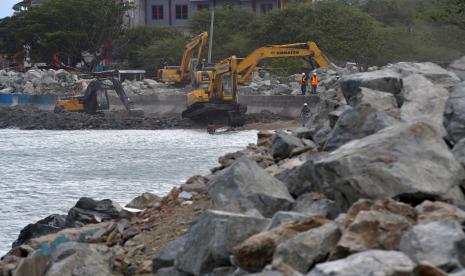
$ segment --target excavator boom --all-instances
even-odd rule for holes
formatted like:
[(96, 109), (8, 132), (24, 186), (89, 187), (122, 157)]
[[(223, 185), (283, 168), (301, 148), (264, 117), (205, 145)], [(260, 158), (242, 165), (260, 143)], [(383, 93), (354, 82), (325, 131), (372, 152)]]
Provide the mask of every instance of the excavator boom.
[(103, 78), (94, 80), (90, 82), (83, 96), (76, 96), (66, 97), (58, 100), (56, 108), (57, 111), (64, 109), (65, 110), (83, 112), (91, 114), (101, 111), (109, 109), (109, 100), (106, 90), (114, 90), (117, 94), (120, 100), (127, 111), (133, 115), (141, 115), (143, 110), (137, 110), (133, 108), (133, 104), (131, 100), (126, 94), (120, 81), (115, 78), (111, 77), (109, 78)]
[(280, 45), (274, 45), (262, 47), (255, 50), (240, 62), (237, 69), (238, 73), (238, 81), (240, 84), (249, 83), (252, 81), (252, 74), (254, 70), (258, 65), (261, 60), (269, 58), (303, 57), (308, 57), (320, 67), (327, 67), (331, 64), (326, 56), (325, 56), (314, 42), (309, 42), (305, 43), (300, 43)]

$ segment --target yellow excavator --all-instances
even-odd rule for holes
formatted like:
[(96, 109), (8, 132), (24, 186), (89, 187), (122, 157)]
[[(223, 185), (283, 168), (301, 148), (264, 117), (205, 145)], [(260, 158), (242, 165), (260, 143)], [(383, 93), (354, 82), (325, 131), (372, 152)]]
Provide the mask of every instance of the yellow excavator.
[(312, 68), (322, 67), (326, 67), (330, 66), (330, 62), (326, 56), (321, 51), (318, 47), (315, 42), (308, 42), (306, 43), (300, 43), (280, 45), (274, 45), (262, 47), (255, 50), (245, 58), (241, 60), (237, 67), (238, 77), (238, 84), (248, 84), (252, 82), (253, 72), (262, 59), (275, 58), (302, 57), (307, 59)]
[(187, 104), (187, 108), (182, 114), (183, 117), (195, 120), (213, 120), (217, 118), (221, 119), (226, 117), (230, 126), (242, 126), (245, 122), (245, 114), (247, 107), (237, 103), (237, 85), (249, 83), (252, 81), (252, 73), (261, 60), (268, 58), (302, 57), (307, 58), (312, 67), (330, 67), (330, 60), (324, 55), (314, 42), (308, 42), (306, 43), (301, 43), (282, 45), (275, 45), (262, 47), (255, 50), (245, 58), (240, 60), (234, 56), (224, 60), (215, 65), (212, 70), (198, 71), (195, 72), (195, 83), (196, 89), (188, 94)]
[[(256, 49), (246, 57), (238, 60), (237, 71), (238, 75), (237, 80), (238, 84), (250, 84), (252, 81), (254, 71), (261, 61), (265, 59), (275, 58), (304, 57), (312, 68), (316, 68), (320, 67), (324, 68), (329, 67), (331, 63), (328, 58), (324, 55), (315, 42), (308, 42), (306, 43), (300, 43), (280, 45), (274, 45), (262, 47)], [(207, 89), (213, 74), (213, 70), (208, 70), (196, 71), (195, 72), (194, 86), (204, 89)]]
[(247, 107), (237, 102), (237, 59), (235, 55), (216, 64), (212, 72), (212, 76), (207, 89), (200, 88), (193, 91), (188, 94), (187, 99), (188, 108), (182, 114), (183, 118), (188, 118), (199, 121), (222, 121), (227, 120), (230, 126), (235, 127), (244, 125), (245, 121), (245, 115)]
[[(162, 69), (158, 70), (157, 76), (159, 81), (166, 83), (182, 84), (186, 84), (190, 82), (193, 76), (194, 71), (196, 70), (203, 57), (205, 45), (207, 44), (208, 40), (208, 32), (204, 32), (199, 35), (195, 37), (185, 46), (185, 50), (183, 56), (180, 66), (166, 66)], [(198, 63), (193, 65), (193, 56), (196, 49), (197, 53), (195, 61)]]
[(94, 114), (109, 110), (110, 106), (107, 90), (114, 90), (128, 112), (132, 115), (142, 115), (142, 110), (134, 108), (131, 99), (128, 97), (123, 88), (120, 81), (113, 77), (107, 77), (94, 80), (90, 82), (84, 94), (79, 96), (68, 96), (60, 97), (57, 101), (54, 111), (57, 112), (65, 111), (82, 112), (90, 114)]

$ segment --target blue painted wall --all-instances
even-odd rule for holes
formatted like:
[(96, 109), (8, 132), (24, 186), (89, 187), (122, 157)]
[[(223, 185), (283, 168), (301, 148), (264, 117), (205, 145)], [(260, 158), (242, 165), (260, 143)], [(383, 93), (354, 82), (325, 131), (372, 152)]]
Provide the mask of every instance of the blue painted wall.
[(53, 109), (56, 103), (57, 97), (53, 95), (39, 95), (17, 94), (0, 94), (0, 106), (5, 106), (28, 105), (33, 105), (39, 108), (49, 110)]

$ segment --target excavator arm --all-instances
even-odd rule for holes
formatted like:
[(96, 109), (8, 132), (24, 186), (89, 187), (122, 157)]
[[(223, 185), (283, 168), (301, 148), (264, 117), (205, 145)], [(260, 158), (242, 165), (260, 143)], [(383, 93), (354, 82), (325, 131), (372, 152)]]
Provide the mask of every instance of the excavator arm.
[(158, 75), (159, 80), (163, 82), (169, 82), (180, 83), (187, 82), (191, 76), (190, 72), (191, 68), (191, 62), (194, 55), (195, 50), (197, 49), (197, 53), (196, 57), (199, 62), (202, 58), (204, 53), (204, 48), (208, 41), (208, 32), (204, 32), (199, 35), (193, 38), (185, 47), (180, 67), (172, 66), (168, 66), (163, 69), (159, 70)]
[(124, 106), (126, 110), (130, 112), (134, 110), (132, 101), (125, 92), (123, 87), (121, 83), (118, 79), (111, 77), (112, 78), (97, 79), (89, 83), (89, 84), (84, 95), (82, 96), (81, 101), (87, 105), (87, 103), (91, 103), (93, 100), (92, 98), (96, 97), (96, 93), (100, 90), (114, 90), (117, 94), (120, 100)]
[(326, 56), (325, 56), (314, 42), (309, 42), (305, 43), (301, 43), (281, 45), (274, 45), (262, 47), (255, 50), (245, 58), (237, 65), (238, 81), (240, 84), (252, 82), (252, 74), (254, 70), (258, 65), (261, 60), (269, 58), (301, 57), (308, 57), (312, 61), (313, 61), (320, 67), (327, 67), (331, 64)]

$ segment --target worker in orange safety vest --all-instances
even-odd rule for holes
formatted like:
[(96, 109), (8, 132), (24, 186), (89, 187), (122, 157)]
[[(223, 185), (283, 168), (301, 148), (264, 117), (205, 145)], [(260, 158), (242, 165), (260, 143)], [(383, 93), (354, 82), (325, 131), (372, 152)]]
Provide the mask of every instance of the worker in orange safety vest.
[(312, 94), (316, 94), (317, 92), (317, 88), (319, 80), (317, 76), (316, 72), (314, 72), (311, 78), (311, 85), (312, 91), (311, 89)]

